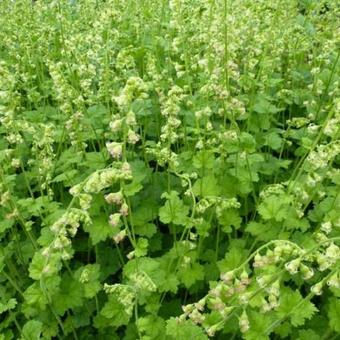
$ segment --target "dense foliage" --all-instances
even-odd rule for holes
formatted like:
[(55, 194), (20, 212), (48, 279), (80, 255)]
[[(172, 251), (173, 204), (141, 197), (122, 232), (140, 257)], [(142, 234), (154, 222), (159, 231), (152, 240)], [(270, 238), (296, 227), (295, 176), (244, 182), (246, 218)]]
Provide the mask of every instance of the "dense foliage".
[(323, 340), (340, 338), (340, 129), (339, 64), (340, 8), (337, 0), (52, 0), (1, 0), (0, 8), (0, 339), (107, 339), (142, 340), (233, 339), (259, 340), (270, 339)]

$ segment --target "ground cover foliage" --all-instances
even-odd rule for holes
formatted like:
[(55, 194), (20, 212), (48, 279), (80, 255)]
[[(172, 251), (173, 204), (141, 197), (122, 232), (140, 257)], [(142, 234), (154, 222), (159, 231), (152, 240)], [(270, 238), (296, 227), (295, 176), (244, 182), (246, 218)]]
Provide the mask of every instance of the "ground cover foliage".
[(0, 339), (178, 339), (284, 339), (311, 340), (340, 338), (340, 192), (339, 5), (337, 1), (291, 0), (130, 0), (16, 1), (2, 0), (0, 7)]

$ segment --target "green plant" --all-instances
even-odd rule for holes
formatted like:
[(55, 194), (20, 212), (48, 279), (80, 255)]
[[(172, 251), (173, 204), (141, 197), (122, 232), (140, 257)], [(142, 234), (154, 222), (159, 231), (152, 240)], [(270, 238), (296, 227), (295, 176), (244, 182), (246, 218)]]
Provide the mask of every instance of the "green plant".
[(0, 2), (0, 280), (0, 339), (130, 339), (293, 339), (336, 339), (340, 337), (340, 164), (339, 33), (337, 1), (247, 0), (125, 0), (57, 0), (51, 1), (5, 0)]

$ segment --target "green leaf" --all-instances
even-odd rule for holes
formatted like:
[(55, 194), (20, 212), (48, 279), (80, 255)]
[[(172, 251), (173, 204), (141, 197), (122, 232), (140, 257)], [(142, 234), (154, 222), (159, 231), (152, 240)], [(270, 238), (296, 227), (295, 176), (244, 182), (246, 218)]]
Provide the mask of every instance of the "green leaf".
[(294, 327), (300, 326), (304, 324), (306, 319), (310, 319), (318, 310), (313, 303), (306, 299), (302, 297), (299, 291), (294, 291), (288, 288), (282, 290), (279, 308), (278, 306), (277, 313), (278, 317), (283, 319), (289, 316), (291, 323)]
[(100, 152), (87, 152), (85, 156), (86, 161), (84, 161), (84, 166), (85, 166), (91, 171), (96, 171), (96, 170), (104, 168), (106, 164), (105, 163), (105, 159), (103, 158), (103, 154)]
[(185, 225), (187, 222), (187, 216), (189, 212), (189, 207), (185, 205), (183, 201), (178, 197), (178, 192), (174, 191), (171, 191), (170, 194), (163, 194), (163, 197), (167, 198), (165, 205), (159, 209), (159, 216), (162, 223), (167, 224), (172, 223), (178, 225)]
[(267, 98), (263, 95), (258, 95), (256, 99), (256, 102), (253, 108), (255, 112), (262, 114), (275, 113), (279, 112), (280, 110), (269, 102)]
[(289, 197), (271, 195), (267, 197), (266, 197), (260, 205), (259, 204), (258, 210), (261, 216), (266, 220), (274, 219), (275, 220), (279, 222), (285, 219), (287, 215), (287, 203), (289, 203), (290, 199)]
[(272, 318), (268, 315), (264, 316), (264, 315), (260, 313), (255, 311), (251, 311), (248, 316), (249, 317), (250, 329), (245, 333), (244, 338), (246, 340), (266, 340), (270, 339), (268, 334), (267, 336), (266, 332), (267, 328), (271, 325), (272, 321)]
[(147, 239), (143, 238), (139, 238), (136, 245), (135, 252), (135, 256), (138, 258), (146, 255), (148, 251), (148, 246), (149, 244)]
[(315, 331), (311, 330), (301, 330), (298, 332), (298, 336), (297, 340), (320, 340), (322, 339)]
[(329, 324), (332, 330), (333, 330), (338, 333), (340, 333), (340, 298), (331, 298), (329, 303), (328, 312)]
[(157, 229), (155, 224), (151, 223), (147, 223), (143, 225), (135, 225), (135, 232), (136, 234), (141, 236), (145, 236), (148, 238), (150, 238), (157, 233)]
[(6, 303), (5, 304), (0, 302), (0, 314), (12, 309), (14, 309), (17, 304), (17, 300), (13, 298), (12, 298)]
[(110, 237), (114, 236), (114, 227), (110, 226), (105, 216), (100, 216), (92, 219), (92, 224), (86, 225), (83, 226), (84, 230), (89, 233), (93, 244), (94, 245), (98, 244), (101, 241), (103, 241)]
[(226, 172), (223, 172), (223, 174), (218, 176), (219, 184), (218, 182), (221, 191), (220, 195), (230, 198), (235, 197), (238, 191), (238, 181), (236, 177), (231, 175)]
[(130, 183), (125, 185), (124, 188), (124, 192), (125, 196), (132, 196), (139, 192), (143, 187), (141, 183), (137, 181), (134, 180)]
[(265, 241), (269, 241), (275, 238), (279, 234), (280, 230), (280, 226), (267, 222), (269, 223), (260, 223), (253, 221), (249, 223), (248, 224), (245, 230), (251, 234), (251, 235), (256, 237), (259, 239), (257, 240)]
[(132, 196), (134, 195), (143, 189), (142, 181), (151, 173), (150, 169), (145, 166), (144, 162), (140, 161), (133, 161), (135, 162), (130, 162), (130, 164), (132, 172), (132, 182), (124, 185), (124, 195), (127, 196)]
[(217, 264), (221, 272), (226, 272), (234, 269), (240, 265), (243, 261), (247, 255), (247, 251), (242, 248), (243, 247), (234, 246), (226, 253), (225, 258), (217, 262)]
[(101, 285), (99, 281), (100, 271), (100, 265), (98, 264), (88, 264), (88, 265), (80, 267), (74, 274), (76, 279), (83, 285), (84, 289), (84, 296), (87, 298), (91, 298), (95, 296), (99, 291), (101, 289)]
[(109, 319), (109, 324), (112, 326), (119, 327), (128, 324), (131, 316), (131, 314), (127, 312), (134, 309), (126, 308), (126, 307), (123, 303), (119, 301), (118, 297), (114, 294), (114, 293), (109, 295), (108, 300), (100, 312), (100, 315), (104, 316), (105, 318)]
[(279, 150), (281, 147), (282, 143), (282, 139), (279, 135), (279, 134), (275, 132), (270, 132), (272, 133), (267, 134), (265, 138), (265, 145), (269, 146), (271, 149), (275, 150)]
[(148, 315), (144, 317), (139, 317), (138, 321), (137, 322), (137, 326), (140, 333), (144, 335), (142, 336), (149, 339), (164, 339), (165, 337), (165, 328), (166, 324), (164, 320), (161, 318), (155, 315)]
[(205, 150), (201, 150), (194, 156), (192, 161), (195, 168), (199, 169), (203, 168), (208, 169), (212, 169), (214, 166), (214, 156), (211, 151)]
[[(53, 305), (56, 311), (59, 315), (63, 315), (67, 309), (72, 309), (72, 308), (81, 306), (83, 302), (84, 290), (82, 284), (74, 278), (69, 276), (65, 274), (62, 278), (60, 286), (60, 290), (53, 296)], [(69, 297), (72, 296), (72, 299)]]
[(290, 325), (290, 321), (285, 321), (287, 322), (281, 322), (275, 329), (275, 334), (279, 335), (281, 338), (285, 338), (289, 336), (292, 332), (292, 328), (293, 328), (291, 324)]
[(64, 182), (71, 183), (72, 180), (78, 175), (79, 171), (74, 169), (70, 169), (72, 170), (66, 171), (56, 176), (51, 182), (53, 183), (57, 183)]
[(50, 245), (53, 241), (55, 236), (54, 234), (49, 227), (43, 227), (40, 232), (40, 236), (37, 241), (39, 245), (43, 247), (46, 246)]
[(132, 104), (132, 108), (136, 115), (141, 117), (145, 117), (149, 116), (153, 114), (153, 107), (152, 102), (151, 100), (143, 99), (136, 99)]
[(42, 330), (42, 322), (35, 320), (30, 320), (23, 326), (22, 331), (22, 338), (21, 336), (20, 340), (39, 340)]
[(102, 243), (99, 248), (98, 246), (96, 258), (97, 262), (100, 266), (100, 278), (101, 280), (105, 280), (108, 276), (115, 274), (121, 267), (121, 265), (117, 248), (113, 247), (112, 248), (112, 244), (108, 244)]
[(180, 279), (186, 287), (186, 288), (190, 288), (197, 281), (203, 280), (205, 275), (204, 271), (204, 267), (200, 264), (196, 262), (185, 267), (177, 273)]
[(253, 188), (253, 186), (252, 182), (257, 182), (259, 179), (257, 172), (253, 171), (252, 170), (251, 174), (251, 176), (247, 167), (238, 167), (237, 169), (235, 168), (230, 169), (230, 173), (235, 177), (237, 184), (237, 193), (244, 195), (251, 192)]
[(40, 252), (36, 252), (29, 267), (29, 275), (32, 279), (39, 280), (43, 277), (50, 277), (52, 276), (60, 270), (61, 266), (60, 255), (58, 254), (51, 254), (48, 258), (45, 256)]
[(0, 221), (0, 233), (1, 233), (5, 231), (13, 226), (14, 222), (13, 220), (7, 220), (5, 219)]
[(157, 286), (162, 283), (164, 282), (164, 278), (165, 272), (163, 272), (160, 268), (160, 262), (155, 259), (144, 257), (146, 258), (134, 259), (130, 261), (124, 266), (123, 273), (126, 278), (128, 278), (132, 275), (139, 272), (145, 272)]
[(204, 237), (208, 237), (209, 235), (209, 231), (212, 227), (211, 223), (203, 219), (198, 221), (197, 222), (195, 225), (196, 231), (197, 229), (197, 234)]
[(251, 153), (255, 152), (256, 148), (256, 142), (253, 136), (250, 134), (246, 132), (242, 132), (240, 135), (240, 145), (242, 149), (243, 150), (249, 153)]
[(25, 302), (23, 308), (25, 316), (36, 315), (37, 311), (41, 310), (45, 310), (47, 303), (48, 305), (48, 300), (41, 288), (39, 283), (36, 282), (31, 285), (25, 290), (24, 295)]
[(193, 339), (198, 340), (207, 340), (209, 339), (205, 334), (201, 328), (197, 326), (190, 320), (186, 320), (179, 322), (176, 318), (172, 317), (166, 322), (166, 334), (168, 335), (170, 339), (177, 340)]
[(299, 217), (295, 207), (289, 207), (285, 209), (284, 209), (287, 213), (286, 217), (284, 220), (283, 225), (285, 229), (290, 230), (295, 229), (299, 229), (304, 232), (311, 227), (310, 226), (308, 219)]
[(151, 200), (148, 200), (144, 201), (144, 199), (141, 205), (137, 207), (133, 207), (133, 221), (135, 226), (141, 226), (141, 227), (152, 221), (157, 217), (159, 208), (158, 204)]
[(192, 189), (194, 194), (197, 196), (203, 197), (210, 196), (217, 196), (219, 195), (221, 190), (218, 184), (217, 180), (214, 175), (209, 175), (199, 179), (197, 179)]
[(221, 214), (218, 218), (219, 223), (222, 225), (222, 229), (224, 232), (229, 233), (232, 231), (231, 226), (235, 227), (235, 229), (237, 229), (241, 226), (242, 219), (237, 209), (229, 208), (231, 209), (224, 209)]

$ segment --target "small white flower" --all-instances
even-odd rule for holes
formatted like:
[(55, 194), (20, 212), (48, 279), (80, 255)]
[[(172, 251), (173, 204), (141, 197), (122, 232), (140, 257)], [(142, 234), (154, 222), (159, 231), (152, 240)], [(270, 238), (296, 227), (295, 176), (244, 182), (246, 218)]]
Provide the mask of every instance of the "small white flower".
[(128, 129), (128, 142), (131, 144), (136, 144), (139, 140), (140, 138), (138, 134), (134, 131), (130, 129), (129, 131)]
[(122, 120), (118, 119), (116, 120), (115, 120), (111, 122), (110, 122), (109, 126), (110, 126), (112, 132), (118, 132), (121, 128), (122, 124)]
[(121, 158), (122, 154), (122, 147), (123, 149), (122, 143), (112, 142), (107, 142), (106, 145), (106, 147), (111, 156), (115, 159), (117, 159)]

